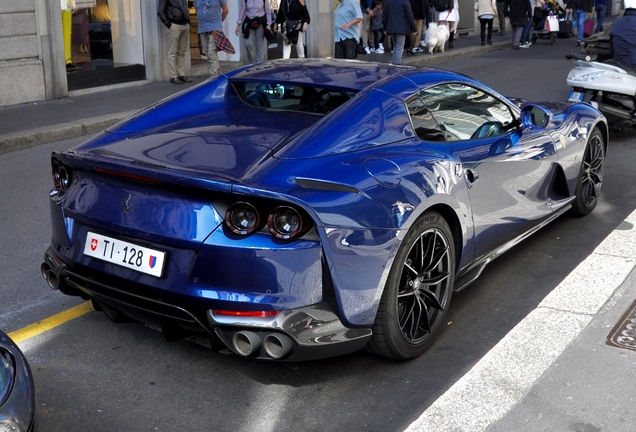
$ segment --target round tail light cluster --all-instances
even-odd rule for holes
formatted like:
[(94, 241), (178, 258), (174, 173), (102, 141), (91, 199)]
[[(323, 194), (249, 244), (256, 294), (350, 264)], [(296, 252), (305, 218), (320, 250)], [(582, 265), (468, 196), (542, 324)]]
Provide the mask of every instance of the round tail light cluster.
[[(248, 235), (264, 227), (265, 221), (270, 232), (274, 237), (284, 240), (289, 240), (297, 237), (307, 232), (311, 225), (309, 218), (301, 214), (301, 212), (290, 206), (284, 205), (276, 207), (271, 210), (263, 212), (258, 210), (251, 204), (244, 202), (237, 202), (229, 207), (225, 214), (225, 223), (228, 229), (239, 236)], [(267, 217), (261, 217), (261, 214), (267, 214)]]
[(65, 191), (69, 189), (71, 185), (72, 179), (71, 171), (57, 160), (52, 160), (52, 176), (54, 187), (62, 191)]

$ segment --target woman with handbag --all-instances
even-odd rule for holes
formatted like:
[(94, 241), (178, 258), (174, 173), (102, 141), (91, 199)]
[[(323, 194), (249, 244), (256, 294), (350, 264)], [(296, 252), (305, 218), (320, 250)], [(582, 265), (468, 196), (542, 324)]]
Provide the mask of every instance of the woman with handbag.
[[(498, 15), (496, 4), (495, 0), (475, 0), (475, 9), (477, 12), (480, 23), (481, 46), (492, 45), (493, 21)], [(487, 28), (487, 38), (486, 35), (486, 26)]]
[(296, 50), (298, 58), (305, 58), (304, 45), (304, 34), (310, 21), (310, 17), (304, 0), (281, 0), (278, 13), (276, 19), (276, 23), (281, 25), (281, 32), (283, 36), (283, 58), (286, 59), (290, 58), (292, 45), (296, 46)]
[(241, 31), (245, 39), (245, 45), (247, 53), (248, 63), (254, 63), (262, 62), (264, 59), (264, 49), (265, 29), (271, 25), (271, 12), (268, 0), (245, 0), (239, 14), (235, 33), (237, 37)]

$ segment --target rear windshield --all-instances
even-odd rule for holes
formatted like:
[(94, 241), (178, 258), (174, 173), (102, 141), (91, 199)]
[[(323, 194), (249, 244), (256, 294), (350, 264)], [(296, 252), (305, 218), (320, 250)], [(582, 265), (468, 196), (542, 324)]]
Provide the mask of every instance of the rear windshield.
[(252, 106), (284, 110), (298, 111), (319, 114), (327, 114), (345, 103), (357, 94), (353, 91), (307, 85), (285, 83), (239, 82), (234, 81), (233, 86), (244, 102)]

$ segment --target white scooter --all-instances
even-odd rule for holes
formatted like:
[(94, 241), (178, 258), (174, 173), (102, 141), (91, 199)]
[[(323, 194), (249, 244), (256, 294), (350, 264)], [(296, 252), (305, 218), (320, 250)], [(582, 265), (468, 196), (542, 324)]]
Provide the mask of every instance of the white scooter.
[(624, 66), (611, 60), (602, 63), (594, 61), (596, 56), (572, 53), (565, 56), (569, 59), (575, 59), (577, 66), (570, 71), (567, 77), (567, 84), (573, 88), (569, 98), (570, 101), (580, 101), (589, 102), (605, 115), (611, 128), (619, 130), (626, 130), (636, 126), (636, 72), (628, 66)]

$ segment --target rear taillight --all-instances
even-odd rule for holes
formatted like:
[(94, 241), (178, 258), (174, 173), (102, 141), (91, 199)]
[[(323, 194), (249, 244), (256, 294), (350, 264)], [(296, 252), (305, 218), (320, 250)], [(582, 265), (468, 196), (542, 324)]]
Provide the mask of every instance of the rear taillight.
[(298, 211), (288, 206), (280, 206), (270, 212), (268, 219), (268, 227), (272, 235), (280, 239), (290, 239), (295, 237), (302, 232), (303, 226), (303, 221), (301, 216)]
[(225, 225), (233, 234), (241, 236), (246, 236), (258, 231), (267, 232), (265, 225), (269, 230), (270, 234), (276, 238), (282, 240), (290, 240), (298, 237), (309, 231), (312, 226), (312, 222), (307, 213), (300, 209), (289, 205), (280, 205), (275, 203), (261, 202), (262, 201), (251, 203), (241, 201), (230, 205), (225, 212)]
[(255, 231), (259, 226), (260, 219), (258, 211), (250, 204), (243, 202), (239, 202), (230, 206), (226, 212), (225, 219), (226, 226), (235, 234), (242, 235), (248, 235)]

